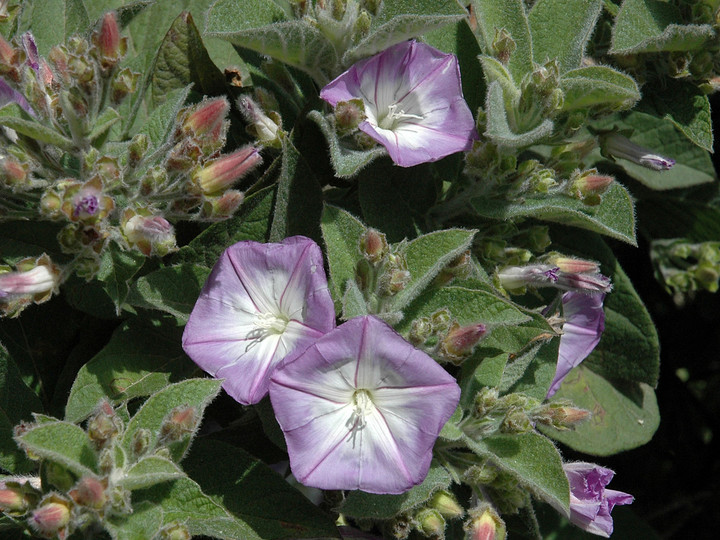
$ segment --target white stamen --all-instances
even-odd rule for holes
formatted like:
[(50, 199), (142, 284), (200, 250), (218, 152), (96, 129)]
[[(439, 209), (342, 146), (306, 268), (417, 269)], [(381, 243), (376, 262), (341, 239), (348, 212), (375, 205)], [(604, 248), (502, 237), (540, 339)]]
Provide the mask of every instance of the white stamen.
[(393, 104), (388, 107), (388, 113), (378, 121), (379, 128), (391, 130), (395, 128), (404, 120), (423, 120), (424, 116), (405, 112), (404, 110), (397, 110), (398, 104)]

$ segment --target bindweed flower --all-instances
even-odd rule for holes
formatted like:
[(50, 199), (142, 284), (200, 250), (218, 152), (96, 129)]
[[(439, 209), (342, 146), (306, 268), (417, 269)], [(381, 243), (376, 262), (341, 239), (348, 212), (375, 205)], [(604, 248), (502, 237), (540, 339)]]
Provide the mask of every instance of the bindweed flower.
[(604, 330), (605, 315), (603, 309), (604, 294), (597, 294), (589, 295), (576, 292), (567, 292), (562, 297), (562, 305), (564, 322), (559, 347), (558, 361), (555, 375), (546, 396), (548, 398), (555, 394), (571, 369), (577, 366), (591, 353), (598, 343)]
[(630, 504), (635, 500), (632, 495), (618, 491), (605, 489), (615, 474), (612, 470), (591, 463), (579, 462), (562, 464), (570, 485), (570, 521), (579, 527), (590, 533), (609, 538), (613, 531), (613, 524), (611, 513), (614, 506)]
[(537, 287), (547, 286), (569, 291), (577, 291), (591, 294), (596, 293), (606, 293), (611, 291), (612, 287), (610, 279), (603, 275), (596, 272), (570, 272), (564, 271), (558, 266), (543, 264), (534, 264), (521, 267), (507, 267), (497, 272), (497, 277), (500, 284), (506, 289), (512, 290), (521, 289), (528, 286)]
[(426, 354), (412, 346), (383, 321), (371, 315), (352, 319), (324, 335), (304, 351), (282, 365), (271, 377), (270, 396), (277, 420), (285, 434), (292, 472), (302, 484), (323, 489), (358, 489), (372, 493), (399, 494), (420, 483), (427, 474), (432, 456), (432, 448), (440, 431), (459, 403), (460, 390), (455, 379)]
[(334, 304), (329, 292), (320, 249), (312, 240), (301, 236), (286, 238), (282, 243), (263, 244), (250, 241), (239, 242), (226, 249), (213, 269), (190, 316), (183, 335), (183, 349), (200, 367), (215, 377), (225, 378), (223, 386), (230, 396), (244, 404), (257, 403), (266, 394), (270, 375), (277, 365), (290, 354), (307, 346), (335, 326)]
[(456, 152), (471, 150), (473, 140), (478, 138), (472, 115), (463, 98), (457, 57), (416, 41), (406, 41), (395, 45), (376, 55), (355, 64), (321, 90), (320, 97), (333, 106), (359, 98), (364, 102), (366, 119), (359, 124), (359, 129), (384, 146), (395, 163), (404, 167), (435, 161)]
[(675, 160), (655, 154), (650, 150), (634, 143), (626, 137), (618, 133), (610, 133), (600, 136), (600, 144), (603, 155), (615, 158), (622, 158), (637, 164), (656, 171), (668, 170), (676, 164)]

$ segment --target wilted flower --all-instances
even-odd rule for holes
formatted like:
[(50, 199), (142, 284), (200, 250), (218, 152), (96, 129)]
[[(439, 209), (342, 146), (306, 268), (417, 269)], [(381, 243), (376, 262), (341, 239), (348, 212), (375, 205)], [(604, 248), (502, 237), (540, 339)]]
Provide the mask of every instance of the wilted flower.
[(153, 254), (163, 256), (177, 249), (173, 226), (163, 216), (152, 215), (147, 211), (140, 209), (136, 211), (128, 209), (124, 212), (121, 224), (123, 233), (130, 244), (138, 248), (144, 255), (149, 256)]
[(395, 163), (404, 167), (435, 161), (456, 152), (470, 150), (477, 135), (472, 114), (463, 98), (457, 57), (416, 41), (406, 41), (395, 45), (376, 55), (357, 63), (321, 90), (320, 97), (334, 106), (358, 98), (364, 102), (366, 119), (359, 124), (359, 129), (384, 146)]
[(564, 323), (562, 328), (556, 372), (547, 394), (547, 399), (555, 394), (571, 369), (577, 366), (591, 353), (598, 343), (604, 330), (605, 315), (603, 309), (604, 294), (597, 294), (589, 295), (576, 292), (567, 292), (562, 297), (562, 304)]
[(609, 537), (613, 531), (612, 510), (615, 505), (631, 504), (634, 500), (633, 496), (626, 493), (605, 488), (613, 478), (615, 472), (611, 470), (592, 463), (579, 462), (562, 464), (570, 485), (570, 521), (586, 531), (604, 537)]
[(266, 394), (269, 378), (275, 367), (292, 352), (303, 349), (335, 326), (334, 304), (328, 289), (320, 248), (310, 239), (296, 235), (279, 243), (262, 244), (250, 241), (238, 242), (224, 251), (209, 277), (191, 314), (183, 335), (183, 348), (200, 367), (215, 377), (226, 379), (223, 385), (228, 394), (243, 404), (256, 403)]
[(323, 336), (276, 371), (271, 378), (270, 395), (276, 417), (285, 435), (293, 475), (303, 484), (324, 489), (358, 489), (372, 493), (402, 493), (423, 480), (428, 472), (434, 443), (440, 431), (457, 406), (461, 392), (455, 380), (428, 355), (412, 346), (383, 321), (371, 315), (352, 319)]
[(603, 154), (613, 158), (622, 158), (656, 171), (661, 171), (670, 169), (676, 164), (675, 160), (655, 154), (650, 150), (634, 143), (626, 137), (618, 133), (610, 133), (600, 136), (600, 143)]
[(16, 103), (29, 114), (32, 116), (36, 116), (36, 114), (24, 96), (19, 92), (15, 90), (4, 80), (0, 77), (0, 108), (10, 103)]
[(610, 279), (603, 275), (596, 272), (565, 272), (558, 266), (543, 264), (534, 264), (521, 267), (505, 267), (496, 274), (501, 285), (506, 289), (520, 289), (527, 286), (538, 287), (548, 286), (570, 291), (579, 291), (589, 293), (607, 293), (613, 288)]

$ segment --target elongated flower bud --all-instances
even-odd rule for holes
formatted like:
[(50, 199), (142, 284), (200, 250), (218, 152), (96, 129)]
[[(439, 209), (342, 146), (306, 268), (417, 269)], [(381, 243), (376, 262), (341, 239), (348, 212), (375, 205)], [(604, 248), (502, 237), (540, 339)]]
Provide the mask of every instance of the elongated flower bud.
[(616, 132), (600, 136), (600, 143), (603, 154), (615, 158), (622, 158), (656, 171), (670, 170), (675, 164), (675, 160), (659, 155), (655, 154), (650, 150), (634, 143), (626, 137)]
[(192, 133), (196, 135), (202, 135), (212, 132), (218, 124), (222, 124), (229, 110), (230, 105), (225, 98), (218, 98), (205, 101), (194, 108), (187, 116), (182, 123), (182, 127), (183, 131)]
[(472, 511), (470, 519), (464, 526), (466, 533), (465, 540), (504, 540), (506, 537), (506, 528), (504, 522), (493, 508), (489, 505), (485, 505)]
[(115, 66), (124, 55), (127, 47), (125, 38), (121, 38), (116, 16), (114, 12), (108, 12), (103, 16), (100, 29), (93, 34), (93, 42), (97, 48), (98, 58), (104, 70), (108, 70)]
[(43, 536), (51, 537), (55, 535), (59, 535), (67, 527), (70, 522), (70, 503), (56, 495), (51, 495), (46, 502), (42, 503), (32, 514), (28, 521), (31, 527)]
[(202, 192), (208, 195), (216, 194), (230, 187), (239, 179), (261, 164), (262, 158), (255, 146), (246, 146), (230, 154), (225, 155), (211, 162), (193, 175), (193, 180), (200, 188)]

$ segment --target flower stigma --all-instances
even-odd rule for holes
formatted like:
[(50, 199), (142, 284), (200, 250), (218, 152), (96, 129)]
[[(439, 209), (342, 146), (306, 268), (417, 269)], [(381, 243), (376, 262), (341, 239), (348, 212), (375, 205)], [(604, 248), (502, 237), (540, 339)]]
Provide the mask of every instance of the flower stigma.
[(289, 322), (289, 318), (282, 314), (277, 315), (272, 313), (256, 313), (254, 322), (255, 328), (247, 336), (253, 341), (261, 341), (271, 335), (282, 335), (285, 331)]
[(351, 415), (345, 425), (352, 434), (351, 438), (354, 448), (355, 442), (355, 438), (358, 432), (363, 429), (367, 424), (365, 419), (366, 415), (372, 414), (375, 408), (370, 390), (366, 389), (356, 389), (353, 394), (351, 401), (353, 410)]
[(418, 115), (410, 113), (406, 113), (403, 109), (398, 110), (398, 104), (389, 105), (387, 114), (380, 118), (379, 117), (378, 127), (389, 130), (393, 130), (406, 120), (416, 120), (420, 121), (424, 119), (424, 115)]

